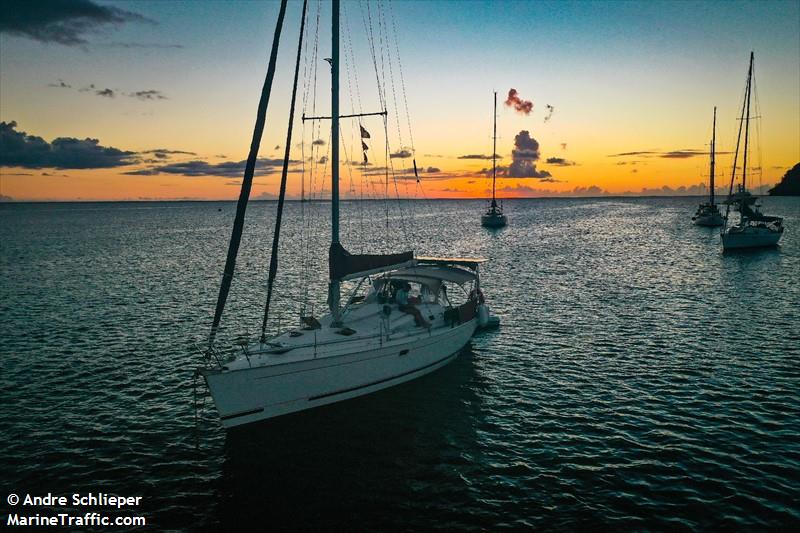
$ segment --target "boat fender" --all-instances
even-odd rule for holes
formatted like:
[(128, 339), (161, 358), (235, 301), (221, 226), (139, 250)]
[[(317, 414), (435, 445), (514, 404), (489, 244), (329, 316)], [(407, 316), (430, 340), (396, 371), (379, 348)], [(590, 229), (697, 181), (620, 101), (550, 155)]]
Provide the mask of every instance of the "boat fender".
[(489, 310), (487, 305), (482, 304), (478, 306), (478, 314), (477, 312), (479, 326), (482, 327), (486, 326), (489, 322)]

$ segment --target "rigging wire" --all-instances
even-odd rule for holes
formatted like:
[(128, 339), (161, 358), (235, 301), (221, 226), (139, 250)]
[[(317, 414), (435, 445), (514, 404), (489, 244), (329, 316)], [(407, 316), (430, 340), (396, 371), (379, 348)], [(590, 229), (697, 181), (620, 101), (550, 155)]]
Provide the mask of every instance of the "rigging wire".
[(260, 339), (261, 343), (266, 342), (266, 331), (275, 279), (277, 274), (280, 233), (286, 192), (286, 188), (290, 159), (298, 80), (300, 71), (303, 40), (306, 20), (307, 0), (304, 0), (301, 15), (301, 24), (294, 75), (290, 108), (288, 122), (287, 133), (276, 218), (267, 285), (267, 295), (265, 303)]
[(214, 340), (220, 323), (234, 274), (236, 261), (244, 225), (246, 209), (249, 198), (261, 140), (266, 121), (266, 117), (274, 76), (281, 33), (287, 5), (287, 0), (282, 0), (277, 20), (267, 72), (259, 101), (255, 124), (236, 212), (223, 274), (208, 343), (209, 351), (213, 351)]

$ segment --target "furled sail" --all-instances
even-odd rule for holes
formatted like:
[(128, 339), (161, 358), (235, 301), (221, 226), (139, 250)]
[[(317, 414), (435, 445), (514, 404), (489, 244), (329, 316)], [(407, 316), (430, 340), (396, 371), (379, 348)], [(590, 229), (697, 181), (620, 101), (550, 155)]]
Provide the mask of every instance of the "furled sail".
[(413, 251), (391, 254), (352, 254), (346, 251), (340, 243), (335, 243), (330, 246), (329, 253), (329, 268), (331, 280), (342, 280), (353, 274), (359, 273), (376, 272), (384, 270), (388, 267), (398, 266), (413, 260)]
[(266, 77), (259, 102), (251, 145), (245, 169), (226, 261), (209, 339), (209, 347), (213, 347), (214, 341), (221, 319), (233, 278), (237, 256), (243, 230), (247, 205), (250, 193), (261, 140), (265, 124), (266, 117), (275, 71), (280, 38), (288, 0), (282, 0), (278, 16)]

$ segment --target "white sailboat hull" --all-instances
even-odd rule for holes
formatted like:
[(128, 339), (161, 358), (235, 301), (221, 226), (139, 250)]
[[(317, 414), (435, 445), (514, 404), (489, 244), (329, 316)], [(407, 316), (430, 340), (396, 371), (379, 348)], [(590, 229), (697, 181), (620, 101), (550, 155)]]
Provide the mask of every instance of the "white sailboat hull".
[(455, 327), (438, 328), (394, 340), (385, 338), (355, 339), (328, 346), (328, 354), (321, 347), (317, 357), (288, 363), (233, 370), (218, 369), (202, 371), (210, 390), (224, 427), (228, 428), (354, 398), (409, 381), (434, 371), (452, 361), (473, 335), (478, 324), (476, 318)]
[(749, 226), (742, 228), (735, 226), (722, 234), (722, 242), (724, 250), (750, 248), (769, 247), (777, 245), (782, 235), (782, 231), (776, 231), (766, 228)]

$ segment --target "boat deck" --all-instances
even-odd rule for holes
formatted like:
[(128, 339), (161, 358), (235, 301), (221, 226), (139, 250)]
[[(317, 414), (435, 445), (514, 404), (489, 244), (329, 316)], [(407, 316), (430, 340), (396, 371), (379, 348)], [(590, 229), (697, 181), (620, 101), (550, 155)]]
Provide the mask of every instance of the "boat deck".
[[(320, 327), (299, 326), (269, 339), (265, 343), (257, 342), (245, 346), (237, 357), (223, 366), (224, 370), (276, 365), (338, 355), (352, 351), (361, 344), (364, 350), (384, 344), (404, 343), (417, 338), (436, 336), (451, 329), (444, 317), (445, 308), (438, 303), (423, 303), (416, 306), (431, 324), (430, 329), (416, 326), (413, 315), (400, 311), (396, 304), (371, 302), (352, 305), (344, 316), (340, 327), (331, 327), (332, 318), (329, 314), (320, 319)], [(388, 317), (384, 315), (384, 307), (391, 309)]]

